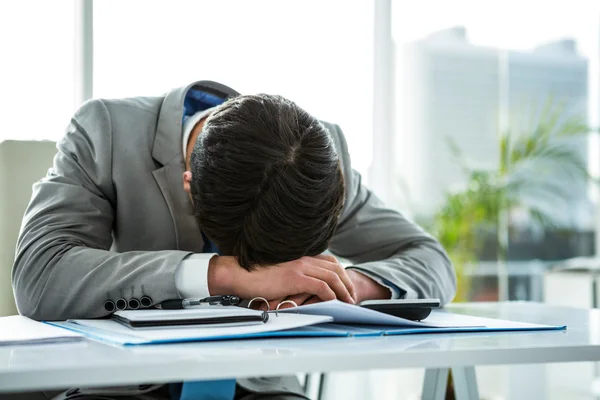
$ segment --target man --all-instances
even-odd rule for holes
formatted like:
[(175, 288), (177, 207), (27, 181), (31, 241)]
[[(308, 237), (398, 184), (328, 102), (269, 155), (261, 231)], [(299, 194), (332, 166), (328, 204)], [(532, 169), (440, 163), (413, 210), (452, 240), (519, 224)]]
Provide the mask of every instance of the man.
[[(369, 299), (435, 297), (447, 304), (455, 294), (455, 273), (441, 245), (396, 211), (388, 209), (360, 182), (360, 175), (352, 169), (346, 143), (339, 126), (320, 122), (293, 103), (276, 95), (241, 96), (229, 87), (210, 81), (201, 81), (173, 91), (163, 97), (87, 101), (73, 117), (65, 135), (57, 144), (58, 152), (46, 178), (34, 185), (32, 199), (23, 220), (13, 272), (13, 285), (19, 312), (36, 319), (93, 318), (108, 315), (116, 306), (135, 305), (143, 298), (155, 304), (171, 298), (232, 294), (248, 299), (260, 295), (274, 304), (288, 298), (299, 304), (336, 298), (351, 303)], [(237, 398), (301, 399), (281, 392), (299, 392), (297, 381), (289, 377), (269, 380), (239, 380)], [(335, 257), (321, 254), (326, 250), (351, 262), (351, 268), (343, 269)]]

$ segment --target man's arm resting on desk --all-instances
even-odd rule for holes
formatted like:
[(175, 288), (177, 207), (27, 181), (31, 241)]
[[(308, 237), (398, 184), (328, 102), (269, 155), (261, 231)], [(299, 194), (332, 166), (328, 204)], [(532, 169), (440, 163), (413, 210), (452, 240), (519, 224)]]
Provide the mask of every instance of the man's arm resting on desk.
[[(270, 268), (260, 267), (251, 272), (242, 269), (233, 257), (223, 257), (216, 254), (205, 253), (190, 255), (179, 264), (175, 273), (175, 283), (181, 297), (203, 298), (211, 295), (224, 294), (233, 294), (245, 299), (250, 299), (254, 297), (263, 297), (269, 300), (275, 299), (282, 294), (286, 296), (295, 295), (303, 288), (309, 292), (311, 297), (316, 296), (322, 300), (329, 300), (335, 298), (348, 302), (354, 302), (358, 295), (355, 291), (353, 283), (360, 282), (361, 291), (374, 289), (366, 282), (351, 278), (342, 266), (332, 262), (326, 257), (305, 257), (304, 259), (277, 265)], [(383, 287), (388, 297), (390, 292)], [(379, 285), (365, 277), (375, 285)], [(322, 286), (324, 281), (327, 287)]]
[(343, 267), (337, 263), (333, 263), (320, 257), (304, 257), (298, 260), (267, 266), (259, 266), (250, 271), (240, 267), (235, 257), (227, 256), (217, 256), (211, 258), (208, 273), (208, 285), (211, 295), (232, 294), (244, 299), (251, 299), (255, 297), (262, 297), (268, 300), (273, 300), (300, 294), (307, 293), (324, 301), (336, 299), (353, 304), (356, 296), (352, 282)]
[[(328, 124), (337, 147), (344, 173), (346, 185), (346, 203), (336, 232), (329, 246), (332, 252), (351, 261), (354, 265), (341, 274), (338, 270), (339, 277), (350, 281), (355, 293), (353, 297), (358, 301), (370, 299), (401, 298), (439, 298), (443, 304), (451, 302), (456, 290), (456, 275), (451, 263), (440, 243), (398, 212), (385, 207), (375, 195), (361, 184), (361, 176), (352, 169), (345, 141), (339, 127)], [(250, 298), (256, 296), (264, 297), (276, 303), (284, 299), (291, 299), (301, 304), (310, 299), (312, 292), (292, 290), (281, 291), (273, 290), (272, 279), (256, 280), (245, 288), (234, 287), (235, 280), (242, 279), (246, 282), (261, 275), (253, 272), (239, 279), (237, 263), (222, 257), (214, 257), (211, 261), (226, 261), (222, 263), (214, 263), (226, 268), (214, 268), (208, 279), (211, 294), (239, 293), (240, 297)], [(330, 268), (342, 269), (337, 260), (317, 255), (308, 259), (324, 258)], [(318, 298), (324, 300), (330, 297), (330, 293)], [(281, 276), (285, 286), (289, 280)]]
[(135, 251), (119, 253), (110, 251), (115, 213), (116, 195), (114, 191), (112, 171), (112, 129), (110, 112), (102, 100), (92, 100), (84, 104), (73, 118), (65, 136), (59, 141), (53, 167), (45, 178), (33, 186), (32, 198), (23, 219), (12, 276), (12, 281), (19, 313), (36, 319), (59, 320), (71, 318), (93, 318), (109, 314), (103, 304), (108, 300), (126, 299), (148, 295), (156, 302), (179, 296), (174, 281), (175, 269), (179, 262), (192, 253), (184, 251)]
[(330, 250), (335, 254), (348, 260), (354, 265), (348, 268), (358, 271), (391, 291), (393, 298), (439, 298), (443, 304), (450, 302), (456, 293), (456, 277), (454, 269), (446, 253), (440, 243), (398, 212), (386, 207), (369, 189), (362, 185), (360, 175), (352, 169), (346, 143), (339, 126), (327, 124), (335, 141), (341, 161), (346, 185), (346, 201), (337, 230), (331, 241)]

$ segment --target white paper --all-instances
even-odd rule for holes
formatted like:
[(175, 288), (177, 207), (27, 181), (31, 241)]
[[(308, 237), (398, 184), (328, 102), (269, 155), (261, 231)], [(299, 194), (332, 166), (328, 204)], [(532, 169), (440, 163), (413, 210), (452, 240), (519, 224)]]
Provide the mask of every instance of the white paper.
[(497, 330), (536, 329), (545, 328), (549, 326), (528, 323), (455, 314), (441, 310), (434, 309), (426, 319), (420, 322), (408, 320), (335, 300), (281, 310), (280, 313), (295, 313), (305, 315), (329, 315), (333, 317), (336, 324), (362, 325), (366, 324), (376, 326), (378, 330), (386, 327), (409, 328), (434, 328), (473, 328), (473, 330)]
[(35, 321), (23, 316), (15, 315), (16, 316), (0, 317), (0, 345), (30, 344), (53, 343), (80, 340), (85, 337), (78, 333), (69, 331)]
[(442, 313), (445, 315), (450, 315), (446, 318), (437, 317), (433, 319), (431, 314), (426, 320), (421, 322), (413, 321), (383, 313), (369, 309), (335, 300), (318, 303), (280, 310), (279, 313), (291, 313), (307, 315), (325, 315), (332, 316), (335, 323), (344, 324), (364, 324), (381, 326), (382, 325), (398, 327), (432, 328), (439, 327), (483, 327), (481, 321), (461, 319), (455, 319), (453, 314)]
[(146, 330), (132, 330), (114, 321), (105, 319), (101, 320), (71, 320), (64, 322), (58, 322), (53, 324), (82, 332), (91, 338), (107, 341), (119, 344), (140, 344), (158, 342), (165, 342), (208, 339), (213, 338), (235, 338), (247, 335), (285, 330), (332, 321), (332, 317), (326, 316), (302, 315), (292, 315), (281, 314), (278, 316), (270, 315), (268, 321), (259, 325), (228, 327), (188, 327), (174, 329), (170, 328)]
[(545, 325), (533, 324), (514, 321), (487, 318), (464, 315), (450, 313), (440, 310), (434, 310), (428, 318), (422, 322), (427, 327), (449, 328), (460, 327), (468, 328), (471, 327), (484, 327), (488, 329), (501, 329), (505, 330), (520, 329), (533, 329), (547, 326)]
[(114, 314), (128, 320), (137, 322), (144, 321), (157, 321), (155, 320), (165, 321), (197, 319), (223, 317), (255, 315), (259, 316), (262, 315), (263, 311), (256, 310), (240, 307), (211, 306), (209, 307), (202, 307), (178, 310), (165, 310), (155, 309), (118, 311)]

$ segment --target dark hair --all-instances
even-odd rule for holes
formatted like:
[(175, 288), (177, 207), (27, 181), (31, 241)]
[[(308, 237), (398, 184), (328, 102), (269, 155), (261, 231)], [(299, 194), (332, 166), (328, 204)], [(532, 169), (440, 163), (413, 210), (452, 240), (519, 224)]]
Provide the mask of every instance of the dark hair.
[(344, 201), (344, 182), (339, 159), (331, 135), (322, 123), (291, 101), (281, 96), (260, 94), (240, 96), (229, 100), (222, 105), (206, 120), (203, 130), (194, 147), (190, 160), (192, 175), (191, 190), (196, 219), (207, 237), (213, 241), (222, 255), (236, 256), (242, 268), (249, 270), (256, 266), (276, 264), (322, 253), (326, 250), (335, 231)]

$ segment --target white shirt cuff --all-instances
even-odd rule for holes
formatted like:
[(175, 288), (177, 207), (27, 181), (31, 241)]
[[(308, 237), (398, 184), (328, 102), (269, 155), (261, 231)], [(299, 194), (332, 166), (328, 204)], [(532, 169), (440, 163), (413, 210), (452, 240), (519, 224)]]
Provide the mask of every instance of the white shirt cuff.
[(175, 284), (181, 298), (202, 298), (210, 296), (208, 285), (208, 269), (210, 260), (217, 253), (204, 253), (200, 254), (193, 254), (181, 261), (176, 269), (175, 276)]

